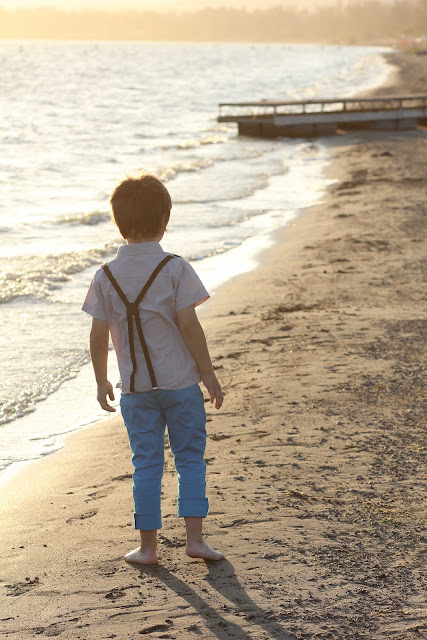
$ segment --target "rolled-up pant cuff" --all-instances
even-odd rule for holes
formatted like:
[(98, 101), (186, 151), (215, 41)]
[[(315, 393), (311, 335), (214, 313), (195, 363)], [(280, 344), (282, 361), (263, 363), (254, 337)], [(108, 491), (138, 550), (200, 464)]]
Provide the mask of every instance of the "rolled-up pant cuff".
[(135, 529), (142, 530), (153, 530), (162, 528), (162, 522), (161, 515), (157, 514), (140, 514), (134, 513)]
[(206, 517), (208, 513), (209, 507), (209, 502), (207, 498), (178, 498), (178, 517)]

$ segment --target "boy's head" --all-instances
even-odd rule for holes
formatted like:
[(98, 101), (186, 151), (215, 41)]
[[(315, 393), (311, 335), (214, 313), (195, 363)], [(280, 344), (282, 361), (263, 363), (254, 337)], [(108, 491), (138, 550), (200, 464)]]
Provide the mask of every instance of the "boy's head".
[(119, 184), (112, 193), (110, 200), (112, 211), (112, 217), (124, 239), (154, 238), (163, 234), (168, 223), (172, 206), (171, 199), (168, 191), (161, 181), (153, 175), (146, 173), (136, 177), (128, 177)]

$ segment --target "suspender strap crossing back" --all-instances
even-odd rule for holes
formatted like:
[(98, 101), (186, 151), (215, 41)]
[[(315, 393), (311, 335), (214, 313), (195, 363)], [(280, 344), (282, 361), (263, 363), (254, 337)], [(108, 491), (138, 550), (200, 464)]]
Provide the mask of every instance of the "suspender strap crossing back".
[(133, 319), (135, 319), (136, 330), (139, 338), (146, 362), (151, 382), (152, 388), (157, 389), (158, 387), (148, 348), (144, 337), (139, 310), (139, 305), (158, 274), (162, 269), (175, 255), (167, 255), (157, 266), (154, 270), (134, 302), (129, 301), (111, 272), (111, 271), (106, 263), (102, 268), (127, 309), (127, 318), (130, 354), (133, 368), (130, 379), (130, 389), (131, 393), (135, 393), (135, 377), (137, 370), (137, 363), (135, 350), (133, 324)]

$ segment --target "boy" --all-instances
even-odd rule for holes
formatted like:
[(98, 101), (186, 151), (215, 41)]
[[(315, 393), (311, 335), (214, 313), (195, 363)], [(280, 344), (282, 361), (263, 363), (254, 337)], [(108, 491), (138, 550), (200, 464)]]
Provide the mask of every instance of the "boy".
[(135, 528), (140, 530), (140, 547), (124, 555), (127, 562), (145, 565), (157, 564), (157, 531), (161, 526), (160, 496), (164, 462), (164, 431), (167, 423), (169, 440), (178, 475), (178, 515), (184, 518), (187, 536), (186, 553), (191, 557), (218, 561), (225, 556), (205, 543), (202, 536), (202, 520), (208, 513), (208, 501), (205, 495), (205, 470), (204, 453), (206, 440), (204, 399), (198, 383), (202, 380), (216, 409), (221, 407), (223, 400), (221, 387), (214, 373), (203, 330), (194, 308), (208, 299), (209, 295), (193, 269), (183, 258), (165, 253), (159, 243), (166, 230), (172, 205), (170, 195), (161, 181), (149, 173), (127, 178), (117, 186), (110, 199), (113, 218), (127, 244), (119, 248), (116, 258), (96, 272), (82, 309), (93, 317), (90, 338), (90, 349), (97, 385), (97, 398), (104, 411), (115, 411), (106, 398), (114, 400), (113, 388), (107, 377), (107, 358), (110, 331), (117, 356), (121, 380), (118, 384), (122, 392), (120, 404), (132, 451)]

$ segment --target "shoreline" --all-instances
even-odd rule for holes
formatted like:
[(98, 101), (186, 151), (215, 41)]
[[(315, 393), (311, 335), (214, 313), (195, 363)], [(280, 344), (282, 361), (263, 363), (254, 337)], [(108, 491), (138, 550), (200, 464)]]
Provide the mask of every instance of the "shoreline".
[(211, 509), (205, 532), (227, 553), (228, 561), (212, 566), (184, 560), (182, 526), (175, 516), (175, 480), (168, 454), (164, 480), (164, 528), (159, 539), (163, 566), (138, 572), (126, 567), (120, 558), (136, 538), (131, 526), (130, 462), (126, 437), (119, 418), (102, 421), (71, 435), (62, 451), (32, 463), (32, 474), (21, 474), (18, 485), (8, 484), (7, 502), (2, 505), (2, 557), (6, 588), (2, 595), (6, 637), (20, 638), (37, 633), (86, 640), (104, 637), (133, 638), (139, 633), (166, 632), (170, 638), (250, 638), (368, 638), (416, 638), (424, 621), (420, 591), (422, 507), (418, 470), (422, 462), (420, 333), (423, 323), (422, 294), (418, 286), (423, 251), (420, 240), (426, 135), (420, 131), (343, 136), (330, 146), (334, 159), (328, 170), (336, 181), (321, 204), (306, 210), (277, 235), (280, 242), (262, 254), (262, 265), (222, 286), (203, 319), (218, 374), (227, 392), (223, 411), (209, 411), (207, 461)]
[[(55, 454), (65, 446), (69, 438), (76, 432), (111, 418), (97, 407), (92, 366), (90, 362), (82, 366), (76, 376), (64, 381), (59, 389), (42, 401), (36, 409), (3, 425), (2, 428), (12, 434), (17, 428), (31, 440), (35, 440), (40, 443), (38, 453), (34, 452), (34, 457), (26, 460), (16, 460), (0, 470), (0, 495), (2, 483), (7, 481), (9, 476), (19, 474), (19, 469), (28, 469), (27, 465), (44, 457)], [(329, 180), (326, 175), (329, 160), (327, 148), (323, 145), (316, 150), (316, 168), (313, 173), (311, 166), (301, 173), (300, 169), (294, 167), (287, 175), (273, 176), (274, 188), (277, 192), (277, 185), (287, 181), (296, 173), (297, 179), (303, 183), (311, 198), (305, 197), (305, 205), (298, 209), (298, 200), (302, 200), (303, 186), (294, 197), (294, 207), (282, 215), (284, 226), (261, 232), (244, 240), (241, 244), (226, 252), (205, 258), (200, 265), (197, 260), (191, 262), (197, 271), (213, 297), (226, 285), (243, 274), (252, 272), (262, 263), (263, 257), (278, 241), (276, 235), (306, 209), (318, 202), (324, 197)], [(83, 411), (80, 406), (73, 416), (73, 399), (82, 388), (91, 389), (90, 400), (84, 399), (87, 405)], [(110, 350), (109, 359), (110, 378), (114, 386), (119, 374), (114, 352)], [(201, 307), (198, 311), (201, 318), (209, 314), (210, 304)], [(118, 407), (118, 393), (113, 406)], [(89, 279), (93, 274), (91, 267), (88, 272)], [(52, 420), (50, 428), (45, 428)], [(90, 404), (93, 408), (88, 411)]]

